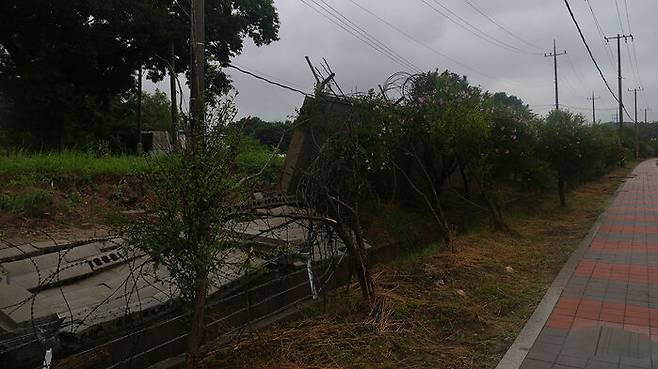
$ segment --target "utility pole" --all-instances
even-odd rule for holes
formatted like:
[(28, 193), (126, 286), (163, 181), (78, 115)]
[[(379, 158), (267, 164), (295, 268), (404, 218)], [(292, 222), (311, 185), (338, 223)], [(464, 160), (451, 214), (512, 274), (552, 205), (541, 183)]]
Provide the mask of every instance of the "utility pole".
[(171, 118), (170, 137), (172, 148), (175, 151), (177, 148), (178, 139), (177, 138), (177, 121), (178, 115), (176, 103), (177, 101), (176, 80), (175, 57), (175, 51), (174, 44), (175, 43), (171, 42), (170, 47), (170, 83), (171, 111)]
[(634, 92), (634, 119), (635, 141), (635, 156), (636, 160), (639, 159), (639, 131), (638, 120), (637, 97), (637, 92), (639, 91), (643, 91), (643, 89), (641, 88), (635, 88), (633, 89), (629, 89), (630, 92)]
[(595, 101), (600, 99), (602, 97), (599, 97), (595, 96), (594, 92), (592, 92), (592, 97), (586, 99), (593, 101), (592, 102), (592, 119), (593, 125), (596, 125), (596, 116)]
[[(191, 60), (190, 69), (190, 143), (187, 154), (193, 160), (205, 150), (205, 129), (204, 125), (205, 107), (205, 77), (206, 69), (205, 46), (205, 0), (191, 0), (191, 24), (190, 47)], [(189, 333), (187, 339), (187, 349), (185, 361), (185, 369), (191, 369), (199, 367), (200, 361), (200, 351), (205, 325), (205, 308), (207, 299), (208, 279), (206, 260), (202, 260), (195, 268), (194, 297)], [(207, 231), (204, 225), (195, 231), (196, 235), (191, 237), (207, 237)], [(206, 247), (198, 244), (200, 240), (192, 241), (197, 248)], [(200, 217), (207, 217), (207, 210), (201, 210)], [(193, 219), (192, 222), (204, 224), (205, 220)], [(190, 250), (196, 258), (201, 255), (197, 251)], [(193, 176), (199, 175), (194, 172)]]
[(619, 111), (618, 116), (619, 126), (618, 131), (619, 133), (618, 142), (621, 149), (622, 143), (622, 133), (624, 116), (623, 93), (622, 69), (621, 60), (621, 41), (622, 37), (626, 42), (628, 38), (634, 39), (632, 35), (623, 35), (617, 34), (617, 36), (609, 37), (605, 37), (606, 42), (616, 39), (617, 43), (618, 65), (618, 93)]
[(203, 145), (204, 119), (205, 111), (204, 107), (205, 75), (206, 60), (205, 55), (205, 0), (192, 0), (191, 25), (191, 70), (190, 93), (190, 143), (193, 151)]
[(137, 103), (137, 133), (138, 137), (136, 151), (137, 151), (137, 155), (141, 155), (143, 153), (142, 132), (142, 86), (143, 70), (140, 65), (138, 72), (138, 80)]
[(557, 57), (560, 56), (565, 55), (567, 54), (566, 50), (559, 53), (558, 54), (556, 46), (556, 42), (557, 41), (553, 40), (553, 52), (551, 53), (545, 53), (544, 56), (547, 57), (553, 57), (554, 65), (555, 88), (555, 107), (556, 111), (559, 110), (559, 99), (558, 82), (558, 78)]
[(647, 112), (651, 110), (652, 109), (645, 108), (644, 111), (644, 122), (645, 124), (648, 123), (648, 117)]

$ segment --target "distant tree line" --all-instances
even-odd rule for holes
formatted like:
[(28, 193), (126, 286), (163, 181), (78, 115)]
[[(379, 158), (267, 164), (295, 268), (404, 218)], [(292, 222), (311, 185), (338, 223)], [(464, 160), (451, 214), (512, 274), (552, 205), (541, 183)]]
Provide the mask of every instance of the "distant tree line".
[(241, 119), (239, 123), (243, 128), (245, 134), (256, 139), (262, 144), (271, 147), (279, 147), (280, 151), (286, 152), (291, 141), (293, 130), (293, 121), (287, 121), (284, 122), (280, 121), (271, 122), (265, 121), (257, 117), (246, 117)]

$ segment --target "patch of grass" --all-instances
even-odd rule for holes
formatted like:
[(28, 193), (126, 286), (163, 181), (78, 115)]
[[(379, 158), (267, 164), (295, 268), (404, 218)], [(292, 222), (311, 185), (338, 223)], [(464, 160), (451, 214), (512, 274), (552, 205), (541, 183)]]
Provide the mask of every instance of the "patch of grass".
[(52, 153), (32, 154), (20, 151), (16, 151), (0, 157), (0, 175), (15, 178), (28, 178), (36, 176), (53, 175), (67, 175), (74, 174), (83, 176), (102, 175), (108, 174), (115, 175), (127, 175), (132, 173), (144, 171), (147, 166), (147, 158), (136, 156), (98, 156), (88, 153), (76, 151), (67, 151)]
[(54, 195), (49, 191), (38, 189), (33, 189), (16, 194), (4, 194), (0, 195), (0, 209), (15, 214), (34, 216), (40, 216), (49, 211), (50, 211), (54, 203)]
[(392, 265), (401, 268), (409, 267), (412, 266), (420, 260), (439, 251), (443, 246), (436, 242), (422, 248), (408, 252), (404, 255), (397, 258), (393, 261)]
[[(619, 169), (612, 175), (579, 187), (568, 194), (569, 208), (561, 209), (555, 193), (523, 197), (507, 209), (508, 224), (519, 234), (515, 236), (491, 231), (483, 218), (473, 229), (454, 237), (456, 253), (451, 252), (435, 243), (386, 265), (377, 265), (373, 270), (378, 298), (375, 308), (369, 309), (361, 304), (358, 287), (342, 288), (330, 294), (323, 310), (317, 304), (299, 317), (259, 332), (255, 335), (238, 341), (231, 347), (214, 348), (206, 360), (207, 368), (365, 368), (380, 367), (476, 369), (494, 367), (516, 336), (567, 259), (588, 231), (629, 169)], [(375, 238), (386, 239), (396, 228), (386, 229), (387, 219), (396, 219), (395, 215), (382, 214), (383, 219), (372, 219), (369, 238), (376, 232)], [(414, 230), (420, 230), (425, 222), (412, 224)]]

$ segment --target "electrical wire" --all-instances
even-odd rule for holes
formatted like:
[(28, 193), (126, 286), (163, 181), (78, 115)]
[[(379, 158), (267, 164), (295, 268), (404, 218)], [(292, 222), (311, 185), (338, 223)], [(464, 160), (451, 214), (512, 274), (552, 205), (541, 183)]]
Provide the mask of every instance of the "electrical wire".
[(233, 64), (228, 64), (228, 67), (232, 68), (240, 72), (248, 75), (260, 80), (278, 87), (292, 91), (303, 95), (307, 97), (313, 97), (313, 95), (309, 93), (303, 91), (294, 87), (288, 86), (284, 84), (274, 81), (256, 74), (252, 72), (237, 66)]
[[(542, 53), (534, 52), (529, 52), (499, 40), (489, 35), (485, 32), (474, 26), (463, 18), (437, 0), (431, 0), (436, 4), (445, 11), (439, 9), (435, 6), (431, 4), (426, 0), (419, 0), (421, 1), (437, 13), (441, 15), (456, 25), (474, 35), (482, 40), (491, 44), (512, 52), (529, 55), (543, 55)], [(453, 17), (457, 18), (461, 23), (454, 19)], [(452, 15), (450, 16), (444, 12), (444, 11)]]
[(417, 72), (421, 72), (421, 69), (399, 54), (391, 49), (382, 42), (376, 38), (352, 21), (337, 11), (332, 11), (333, 8), (323, 5), (316, 0), (299, 0), (304, 4), (328, 20), (333, 23), (378, 52), (396, 63), (406, 69)]
[(617, 15), (619, 23), (622, 33), (625, 33), (623, 24), (620, 10), (618, 0), (615, 0), (615, 3)]
[(391, 49), (382, 42), (373, 36), (364, 29), (355, 23), (345, 16), (338, 10), (332, 6), (325, 0), (310, 0), (316, 3), (318, 1), (324, 4), (332, 10), (337, 14), (343, 19), (349, 23), (355, 26), (356, 28), (364, 33), (395, 55), (399, 57), (419, 71), (421, 69), (417, 67), (412, 63), (404, 57)]
[[(632, 59), (631, 63), (634, 67), (636, 77), (638, 85), (641, 89), (641, 95), (644, 101), (645, 105), (648, 105), (645, 94), (644, 87), (640, 72), (639, 64), (637, 56), (637, 51), (636, 42), (634, 38), (632, 41)], [(625, 12), (628, 26), (629, 30), (629, 33), (633, 34), (632, 25), (629, 8), (627, 0), (624, 0)], [(629, 56), (631, 53), (629, 49)]]
[(585, 86), (586, 84), (580, 73), (578, 73), (572, 60), (570, 57), (570, 54), (565, 54), (567, 61), (570, 67), (572, 72), (573, 72), (575, 77), (578, 79), (581, 84), (581, 86)]
[[(568, 0), (564, 0), (565, 4), (576, 27), (583, 43), (587, 50), (590, 57), (599, 73), (600, 76), (604, 82), (606, 87), (615, 100), (618, 102), (620, 101), (611, 88), (592, 52), (590, 47), (574, 14), (570, 4), (569, 4)], [(622, 103), (622, 107), (625, 112), (631, 120), (632, 118)]]
[(586, 0), (589, 9), (594, 21), (596, 27), (598, 32), (605, 51), (610, 63), (611, 69), (614, 70), (615, 68), (614, 56), (609, 44), (605, 41), (605, 33), (602, 28), (597, 16), (591, 4), (590, 0)]
[[(406, 63), (401, 59), (392, 54), (376, 42), (374, 42), (360, 32), (354, 27), (345, 23), (342, 19), (313, 0), (299, 0), (303, 3), (328, 20), (352, 35), (372, 48), (384, 56), (390, 59), (404, 68), (414, 70), (415, 68)], [(311, 1), (315, 6), (311, 5)]]
[(488, 15), (469, 0), (462, 0), (477, 12), (506, 33), (519, 41), (525, 44), (543, 52), (544, 48), (543, 48), (532, 43), (517, 35), (506, 27), (504, 26)]
[(454, 63), (482, 76), (492, 80), (497, 80), (497, 78), (491, 76), (485, 73), (473, 68), (446, 54), (437, 50), (431, 46), (421, 41), (375, 13), (371, 10), (353, 0), (348, 0), (353, 4), (365, 12), (369, 14), (392, 29), (399, 33), (408, 39), (420, 45), (434, 53), (451, 61)]

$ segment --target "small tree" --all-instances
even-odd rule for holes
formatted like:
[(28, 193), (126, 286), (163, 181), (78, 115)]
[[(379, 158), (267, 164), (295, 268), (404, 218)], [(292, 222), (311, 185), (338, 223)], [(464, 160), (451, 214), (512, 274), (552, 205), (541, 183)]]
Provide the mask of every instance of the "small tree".
[(230, 234), (226, 226), (230, 222), (233, 204), (239, 201), (248, 180), (238, 174), (235, 167), (242, 130), (231, 123), (236, 113), (231, 103), (222, 105), (216, 112), (214, 120), (205, 134), (204, 145), (199, 145), (192, 151), (188, 150), (181, 156), (170, 156), (155, 160), (145, 180), (149, 194), (145, 202), (146, 216), (125, 226), (123, 232), (130, 246), (150, 256), (156, 267), (165, 267), (176, 282), (184, 308), (190, 313), (190, 328), (186, 364), (186, 368), (197, 368), (200, 346), (203, 339), (205, 308), (210, 276), (224, 265), (224, 253), (229, 247)]
[(368, 159), (372, 157), (374, 147), (367, 145), (374, 143), (368, 139), (372, 138), (366, 126), (357, 124), (354, 119), (349, 119), (341, 128), (330, 135), (317, 151), (316, 159), (305, 170), (297, 190), (297, 196), (310, 208), (335, 220), (334, 227), (336, 234), (345, 246), (351, 262), (351, 272), (356, 274), (364, 300), (372, 307), (375, 301), (375, 288), (369, 267), (369, 261), (361, 219), (361, 205), (368, 186), (368, 173), (373, 163)]
[(589, 133), (584, 125), (585, 120), (582, 115), (572, 113), (568, 111), (554, 110), (540, 127), (539, 146), (539, 155), (545, 159), (557, 173), (557, 184), (560, 203), (562, 207), (566, 206), (565, 188), (568, 182), (578, 178), (585, 171), (587, 166), (593, 164), (587, 162), (585, 144)]

